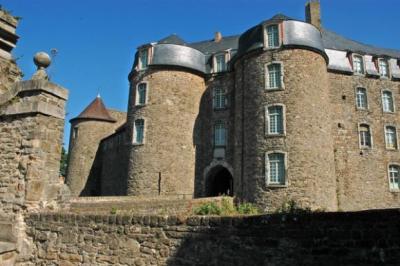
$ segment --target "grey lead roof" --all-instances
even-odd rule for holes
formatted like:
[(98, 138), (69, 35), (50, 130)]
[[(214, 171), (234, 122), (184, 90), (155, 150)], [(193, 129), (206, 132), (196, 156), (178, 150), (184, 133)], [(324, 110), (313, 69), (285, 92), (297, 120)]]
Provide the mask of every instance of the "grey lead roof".
[[(223, 37), (221, 41), (215, 42), (213, 39), (199, 42), (187, 43), (180, 37), (174, 34), (167, 37), (159, 41), (158, 43), (163, 43), (183, 45), (196, 49), (207, 55), (209, 55), (230, 49), (237, 50), (239, 47), (239, 42), (245, 46), (251, 46), (255, 42), (260, 42), (257, 38), (261, 38), (259, 32), (261, 25), (275, 21), (290, 20), (295, 20), (283, 14), (277, 14), (270, 19), (263, 22), (248, 30), (242, 34), (238, 35)], [(380, 48), (354, 41), (341, 36), (331, 31), (324, 29), (321, 30), (324, 48), (336, 50), (349, 51), (357, 53), (381, 56), (385, 55), (394, 58), (400, 58), (400, 50)], [(246, 50), (249, 47), (240, 47)]]

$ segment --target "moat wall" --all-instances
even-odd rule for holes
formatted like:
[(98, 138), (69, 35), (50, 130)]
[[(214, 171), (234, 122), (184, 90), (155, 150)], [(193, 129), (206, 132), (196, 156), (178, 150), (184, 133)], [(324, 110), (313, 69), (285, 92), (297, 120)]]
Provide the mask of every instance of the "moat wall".
[(88, 215), (64, 214), (59, 213), (47, 214), (31, 214), (26, 217), (27, 233), (34, 241), (33, 253), (22, 265), (198, 265), (381, 265), (400, 265), (400, 210), (394, 209), (348, 213), (318, 213), (298, 215), (278, 215), (243, 217), (190, 217), (186, 219), (173, 216)]

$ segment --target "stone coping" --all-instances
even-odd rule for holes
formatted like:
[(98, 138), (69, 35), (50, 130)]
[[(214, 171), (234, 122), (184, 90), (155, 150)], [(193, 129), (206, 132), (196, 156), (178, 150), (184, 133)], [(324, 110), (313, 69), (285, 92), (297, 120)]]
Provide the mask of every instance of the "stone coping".
[(361, 223), (369, 221), (383, 222), (387, 219), (396, 220), (400, 220), (400, 209), (384, 209), (382, 210), (369, 210), (353, 212), (327, 212), (294, 214), (274, 214), (246, 216), (196, 216), (156, 215), (140, 215), (118, 214), (83, 214), (54, 212), (42, 213), (30, 213), (26, 218), (27, 224), (34, 224), (35, 221), (72, 224), (82, 226), (96, 224), (135, 225), (135, 224), (153, 227), (176, 226), (180, 225), (195, 226), (218, 227), (236, 227), (263, 226), (269, 224), (309, 224), (315, 221), (336, 224), (338, 221), (352, 223)]
[(41, 91), (46, 92), (64, 100), (68, 100), (68, 90), (58, 85), (53, 83), (46, 80), (29, 80), (25, 81), (20, 81), (14, 83), (10, 90), (0, 95), (0, 106), (12, 99), (16, 96), (21, 92), (36, 91)]
[(192, 194), (183, 194), (179, 195), (175, 195), (157, 196), (148, 197), (144, 196), (111, 196), (89, 197), (77, 197), (71, 198), (70, 203), (82, 203), (89, 202), (87, 203), (108, 202), (118, 202), (141, 201), (152, 201), (175, 200), (183, 200), (204, 201), (217, 200), (223, 198), (221, 197), (195, 198), (193, 198)]

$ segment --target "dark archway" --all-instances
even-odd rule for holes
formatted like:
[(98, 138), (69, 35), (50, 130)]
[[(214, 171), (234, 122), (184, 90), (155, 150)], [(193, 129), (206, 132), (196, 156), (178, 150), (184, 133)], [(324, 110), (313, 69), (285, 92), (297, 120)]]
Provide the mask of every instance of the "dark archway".
[(218, 166), (213, 169), (210, 172), (207, 178), (207, 185), (206, 190), (207, 196), (211, 197), (225, 195), (229, 196), (233, 196), (233, 178), (230, 172), (225, 168), (221, 166)]

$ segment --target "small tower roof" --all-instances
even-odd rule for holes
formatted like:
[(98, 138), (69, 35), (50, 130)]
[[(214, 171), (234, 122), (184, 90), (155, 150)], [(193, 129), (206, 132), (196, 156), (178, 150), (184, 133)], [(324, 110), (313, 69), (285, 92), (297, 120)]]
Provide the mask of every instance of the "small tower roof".
[(175, 34), (172, 34), (158, 41), (159, 44), (170, 44), (185, 45), (185, 41), (179, 36)]
[(107, 110), (102, 100), (99, 95), (78, 115), (78, 116), (70, 120), (71, 123), (74, 120), (80, 119), (91, 120), (97, 120), (111, 122), (115, 122), (117, 121), (113, 118), (111, 116)]

